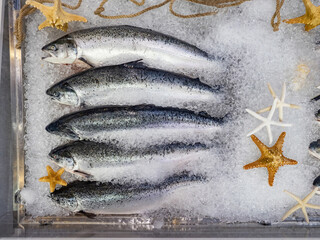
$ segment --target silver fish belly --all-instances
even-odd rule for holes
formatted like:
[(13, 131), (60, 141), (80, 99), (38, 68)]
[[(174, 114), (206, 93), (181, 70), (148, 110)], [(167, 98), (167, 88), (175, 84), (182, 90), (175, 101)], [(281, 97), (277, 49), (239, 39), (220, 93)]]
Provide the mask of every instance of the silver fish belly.
[(93, 177), (97, 179), (97, 173), (102, 172), (105, 174), (112, 170), (113, 167), (126, 166), (138, 163), (149, 164), (153, 162), (173, 162), (196, 158), (199, 153), (204, 153), (210, 148), (203, 144), (199, 143), (191, 144), (176, 142), (170, 144), (158, 145), (153, 145), (145, 147), (135, 148), (126, 148), (118, 144), (112, 143), (103, 143), (87, 141), (76, 141), (53, 149), (49, 154), (50, 157), (54, 162), (68, 171), (75, 174), (86, 177)]
[(151, 183), (133, 184), (129, 183), (123, 184), (117, 184), (109, 182), (105, 183), (82, 181), (76, 181), (69, 184), (68, 185), (57, 190), (50, 195), (52, 200), (59, 206), (73, 212), (77, 212), (81, 211), (89, 213), (100, 214), (110, 214), (114, 213), (121, 214), (127, 214), (140, 213), (158, 208), (161, 204), (163, 197), (170, 191), (172, 191), (180, 187), (189, 185), (193, 182), (200, 182), (205, 181), (203, 177), (195, 175), (177, 174), (166, 179), (160, 183)]
[(96, 133), (97, 134), (105, 132), (129, 130), (139, 130), (146, 129), (154, 131), (158, 129), (162, 130), (183, 129), (198, 129), (200, 128), (208, 130), (213, 129), (215, 130), (220, 128), (223, 120), (222, 119), (214, 118), (205, 113), (201, 113), (197, 114), (188, 110), (166, 107), (159, 107), (152, 105), (139, 105), (137, 106), (110, 106), (90, 109), (77, 112), (66, 115), (48, 125), (46, 129), (48, 132), (73, 139), (77, 140), (82, 139), (92, 139)]
[[(211, 70), (217, 74), (226, 72), (226, 67), (222, 58), (217, 56), (210, 56), (205, 52), (194, 46), (178, 39), (152, 30), (129, 26), (112, 26), (86, 29), (73, 32), (43, 47), (42, 50), (49, 53), (52, 56), (43, 59), (54, 63), (70, 63), (78, 59), (82, 60), (94, 67), (122, 64), (128, 62), (140, 60), (149, 67), (181, 73), (185, 72), (191, 74), (195, 71), (198, 72), (204, 69)], [(217, 75), (217, 78), (222, 77)]]
[(125, 64), (123, 65), (111, 66), (92, 69), (73, 75), (55, 84), (47, 90), (47, 94), (54, 100), (63, 104), (79, 106), (126, 105), (151, 104), (162, 106), (184, 107), (192, 110), (197, 106), (201, 105), (201, 109), (206, 108), (222, 109), (221, 105), (226, 101), (225, 95), (219, 86), (211, 87), (203, 83), (198, 79), (194, 79), (184, 76), (164, 71), (152, 69), (144, 67), (135, 67)]

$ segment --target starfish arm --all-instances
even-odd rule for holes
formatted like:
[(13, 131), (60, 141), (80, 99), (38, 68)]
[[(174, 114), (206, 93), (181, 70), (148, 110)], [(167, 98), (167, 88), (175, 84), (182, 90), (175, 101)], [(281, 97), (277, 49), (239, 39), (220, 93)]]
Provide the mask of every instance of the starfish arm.
[(271, 124), (272, 125), (284, 127), (290, 127), (293, 125), (291, 124), (283, 123), (272, 121)]
[(317, 186), (315, 189), (314, 187), (314, 190), (309, 194), (305, 197), (303, 201), (306, 203), (315, 195), (318, 190)]
[(296, 211), (302, 207), (299, 205), (297, 205), (295, 206), (288, 211), (282, 218), (282, 222), (283, 221), (286, 219), (292, 214)]
[(265, 118), (253, 111), (249, 109), (246, 109), (247, 112), (254, 117), (262, 121), (265, 121), (267, 119)]
[(310, 0), (303, 0), (304, 6), (305, 4), (306, 14), (307, 16), (311, 16), (316, 14), (317, 8), (318, 7), (314, 6)]
[(66, 170), (64, 168), (60, 168), (56, 173), (56, 175), (60, 177), (64, 172)]
[(265, 127), (265, 124), (263, 123), (261, 124), (256, 128), (247, 134), (247, 136), (250, 136), (259, 131), (264, 127)]
[(56, 183), (52, 182), (50, 182), (50, 191), (51, 193), (55, 191)]
[(62, 21), (65, 23), (73, 21), (76, 21), (87, 22), (87, 19), (84, 17), (77, 15), (73, 14), (63, 11), (64, 17), (63, 15)]
[(273, 184), (276, 172), (277, 172), (278, 168), (274, 169), (275, 168), (267, 168), (268, 170), (268, 182), (270, 186), (273, 186)]
[(57, 184), (59, 184), (63, 186), (67, 186), (67, 182), (65, 180), (61, 179), (58, 181), (57, 180)]
[(282, 132), (277, 141), (275, 145), (273, 146), (275, 147), (281, 151), (282, 153), (282, 149), (284, 141), (286, 134), (286, 132)]
[(300, 106), (293, 104), (288, 104), (288, 106), (289, 108), (300, 109)]
[(295, 195), (291, 193), (286, 190), (283, 191), (286, 193), (294, 199), (301, 205), (303, 205), (303, 204), (302, 200)]
[(301, 208), (305, 218), (306, 222), (309, 223), (309, 220), (307, 212), (305, 206), (301, 206), (303, 207)]
[(310, 21), (306, 15), (301, 16), (296, 18), (290, 19), (286, 19), (282, 21), (288, 24), (295, 24), (299, 23), (304, 24), (308, 24)]
[(273, 137), (270, 125), (271, 124), (267, 125), (266, 126), (269, 140), (269, 144), (272, 144), (273, 140)]
[(282, 122), (283, 120), (283, 114), (284, 116), (283, 111), (283, 106), (279, 106), (279, 111), (278, 109), (279, 113), (279, 121)]
[(276, 97), (273, 102), (273, 104), (269, 114), (267, 118), (269, 120), (271, 120), (273, 116), (277, 106), (278, 101), (279, 101), (277, 97)]
[(296, 165), (298, 162), (294, 160), (284, 157), (283, 158), (283, 165)]
[(41, 182), (50, 182), (50, 179), (47, 175), (46, 177), (42, 177), (38, 180)]
[(286, 93), (286, 86), (285, 81), (283, 84), (281, 97), (280, 100), (282, 102), (284, 102)]
[(305, 31), (309, 31), (315, 28), (316, 26), (317, 28), (317, 25), (307, 24), (305, 26)]
[(320, 209), (320, 206), (319, 205), (309, 204), (305, 204), (306, 207), (314, 209)]
[(264, 154), (267, 150), (268, 152), (268, 148), (254, 135), (251, 135), (251, 138), (252, 140), (256, 145), (259, 149), (262, 154)]
[(275, 93), (270, 84), (269, 82), (268, 84), (268, 88), (273, 98), (277, 98), (276, 94)]
[(49, 20), (46, 20), (38, 26), (38, 30), (40, 30), (46, 27), (52, 27), (52, 26)]
[(55, 173), (52, 168), (48, 165), (46, 168), (49, 176), (55, 175)]
[(50, 16), (49, 12), (50, 13), (52, 7), (49, 7), (42, 4), (38, 2), (31, 0), (27, 0), (26, 3), (27, 4), (32, 6), (36, 8), (42, 12), (43, 14), (43, 15), (47, 17), (49, 14)]
[(247, 170), (255, 168), (264, 167), (262, 161), (261, 162), (262, 158), (261, 158), (256, 161), (251, 163), (244, 166), (243, 169)]
[(267, 107), (256, 112), (259, 114), (266, 112), (271, 110), (272, 106), (268, 106), (270, 107)]

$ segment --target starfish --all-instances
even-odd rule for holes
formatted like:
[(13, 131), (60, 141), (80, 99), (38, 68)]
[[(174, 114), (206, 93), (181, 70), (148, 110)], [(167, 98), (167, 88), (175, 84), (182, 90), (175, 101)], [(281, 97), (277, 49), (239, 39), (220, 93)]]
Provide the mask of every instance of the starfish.
[(61, 0), (54, 0), (54, 5), (51, 7), (42, 4), (36, 1), (32, 0), (27, 0), (26, 3), (27, 4), (31, 5), (40, 10), (46, 18), (46, 19), (43, 23), (39, 25), (38, 29), (40, 30), (45, 27), (54, 27), (63, 31), (67, 31), (68, 27), (68, 22), (74, 21), (78, 21), (87, 22), (87, 19), (81, 16), (80, 16), (66, 12), (62, 8)]
[(283, 216), (282, 221), (283, 221), (296, 211), (301, 208), (305, 218), (306, 222), (309, 223), (309, 220), (306, 208), (319, 209), (320, 209), (320, 206), (316, 205), (310, 204), (308, 202), (317, 192), (318, 191), (318, 187), (317, 187), (302, 200), (293, 194), (285, 190), (286, 193), (298, 202), (298, 204), (292, 208)]
[(267, 118), (265, 118), (260, 115), (249, 109), (246, 109), (247, 112), (254, 117), (262, 121), (264, 123), (262, 123), (256, 128), (249, 133), (248, 134), (247, 136), (250, 136), (255, 133), (259, 131), (263, 128), (266, 127), (267, 129), (269, 139), (269, 143), (270, 145), (273, 141), (273, 138), (271, 130), (271, 125), (281, 126), (284, 127), (288, 127), (292, 126), (291, 124), (277, 123), (279, 122), (272, 121), (272, 118), (276, 108), (277, 102), (280, 100), (277, 98), (275, 98), (269, 114)]
[(286, 165), (293, 165), (297, 164), (297, 161), (284, 157), (282, 153), (282, 149), (286, 133), (284, 131), (279, 137), (275, 145), (271, 147), (268, 147), (265, 145), (254, 135), (250, 136), (259, 149), (261, 153), (261, 157), (256, 161), (252, 163), (248, 164), (243, 167), (246, 170), (255, 168), (266, 167), (268, 171), (269, 177), (268, 181), (270, 186), (273, 186), (274, 178), (276, 173), (279, 168), (280, 167)]
[[(286, 93), (286, 86), (284, 82), (283, 84), (281, 97), (280, 99), (277, 103), (276, 108), (280, 109), (279, 110), (279, 121), (282, 122), (283, 120), (283, 108), (285, 107), (298, 109), (300, 108), (298, 105), (290, 104), (284, 102)], [(270, 84), (268, 82), (268, 88), (270, 92), (274, 99), (278, 98), (277, 97)], [(268, 107), (260, 110), (256, 113), (261, 113), (266, 112), (271, 110), (272, 106), (270, 106)]]
[(303, 0), (304, 6), (305, 4), (306, 14), (296, 18), (290, 19), (286, 19), (282, 21), (289, 24), (305, 24), (305, 31), (309, 31), (314, 28), (320, 25), (320, 9), (319, 5), (317, 8), (316, 6), (312, 4), (311, 0)]
[(56, 172), (49, 166), (46, 167), (48, 174), (48, 176), (43, 177), (38, 180), (41, 182), (49, 182), (50, 184), (50, 192), (54, 192), (56, 185), (59, 184), (66, 187), (67, 183), (65, 180), (61, 179), (61, 175), (63, 174), (64, 170), (64, 168), (61, 168)]

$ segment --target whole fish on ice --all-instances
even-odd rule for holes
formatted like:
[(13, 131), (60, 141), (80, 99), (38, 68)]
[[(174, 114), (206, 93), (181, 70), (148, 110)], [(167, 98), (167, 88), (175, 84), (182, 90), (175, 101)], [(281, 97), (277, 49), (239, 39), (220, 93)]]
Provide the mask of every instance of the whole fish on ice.
[(155, 145), (139, 148), (126, 148), (114, 143), (103, 143), (87, 141), (76, 141), (53, 149), (49, 154), (50, 158), (57, 164), (70, 172), (81, 176), (88, 177), (92, 176), (96, 178), (100, 173), (107, 174), (113, 167), (126, 166), (138, 163), (148, 164), (154, 162), (168, 162), (172, 163), (178, 161), (183, 161), (196, 159), (199, 154), (204, 153), (210, 148), (204, 144), (198, 143), (192, 144), (188, 144), (177, 142), (161, 145)]
[(85, 29), (76, 31), (68, 34), (44, 46), (42, 50), (51, 55), (48, 57), (43, 57), (44, 60), (52, 63), (63, 64), (72, 64), (77, 60), (81, 60), (94, 67), (114, 65), (140, 60), (149, 67), (179, 73), (186, 73), (191, 76), (195, 76), (199, 77), (199, 71), (208, 70), (215, 72), (215, 78), (220, 79), (227, 71), (223, 58), (216, 56), (210, 56), (205, 52), (190, 44), (170, 36), (151, 30), (138, 27), (122, 25), (124, 26), (111, 26)]
[(80, 106), (123, 105), (154, 104), (156, 105), (165, 106), (192, 108), (196, 105), (207, 108), (214, 108), (220, 106), (226, 101), (225, 95), (218, 86), (213, 88), (203, 83), (198, 79), (194, 79), (184, 76), (164, 71), (147, 68), (142, 66), (138, 66), (139, 63), (131, 63), (135, 65), (128, 64), (90, 69), (86, 71), (75, 74), (55, 84), (47, 90), (47, 94), (54, 100), (60, 103), (69, 105)]
[(77, 140), (82, 139), (91, 139), (103, 132), (130, 130), (138, 130), (147, 129), (154, 134), (156, 134), (155, 130), (159, 129), (164, 130), (180, 129), (184, 130), (189, 129), (203, 129), (208, 132), (211, 129), (216, 130), (220, 129), (223, 120), (218, 118), (214, 118), (203, 112), (197, 114), (192, 111), (168, 107), (159, 107), (152, 105), (138, 105), (136, 106), (109, 106), (84, 110), (66, 115), (51, 123), (46, 128), (46, 130), (51, 133)]
[(73, 212), (83, 212), (97, 214), (128, 214), (141, 213), (159, 208), (164, 197), (178, 188), (188, 186), (194, 182), (201, 182), (205, 179), (201, 176), (184, 174), (176, 174), (166, 179), (159, 183), (144, 183), (138, 184), (130, 183), (120, 184), (109, 182), (103, 183), (84, 181), (76, 181), (69, 184), (67, 186), (55, 191), (50, 195), (52, 200), (59, 206)]

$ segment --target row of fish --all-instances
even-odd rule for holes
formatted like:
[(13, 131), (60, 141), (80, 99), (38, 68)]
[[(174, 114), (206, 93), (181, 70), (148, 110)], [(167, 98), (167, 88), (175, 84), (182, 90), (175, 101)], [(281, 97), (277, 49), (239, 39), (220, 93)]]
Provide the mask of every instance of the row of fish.
[[(320, 159), (320, 139), (317, 140), (312, 142), (311, 142), (309, 146), (309, 153), (313, 156), (319, 159)], [(320, 187), (320, 176), (319, 176), (314, 180), (313, 185), (316, 186)], [(315, 115), (317, 122), (320, 122), (320, 109)], [(318, 96), (314, 98), (310, 101), (318, 101), (320, 98), (320, 96)]]
[[(74, 141), (54, 149), (48, 154), (54, 162), (74, 174), (94, 179), (97, 171), (106, 172), (114, 167), (144, 163), (172, 161), (194, 156), (199, 153), (208, 151), (210, 147), (200, 142), (192, 143), (175, 142), (161, 143), (162, 134), (157, 135), (157, 131), (164, 132), (194, 130), (211, 131), (215, 132), (223, 127), (223, 113), (216, 111), (216, 117), (200, 110), (194, 106), (202, 106), (206, 109), (217, 106), (226, 101), (221, 86), (212, 87), (202, 82), (198, 78), (204, 69), (214, 69), (217, 78), (222, 77), (225, 69), (223, 58), (209, 56), (203, 51), (189, 44), (169, 36), (150, 30), (128, 26), (115, 26), (82, 30), (71, 33), (43, 47), (43, 50), (51, 55), (43, 59), (52, 63), (71, 64), (79, 60), (95, 68), (76, 74), (57, 83), (47, 90), (47, 94), (54, 100), (67, 105), (86, 107), (94, 107), (65, 115), (49, 124), (45, 129), (49, 132)], [(163, 193), (189, 182), (200, 181), (202, 177), (183, 172), (170, 177), (157, 184), (146, 183), (142, 184), (132, 184), (100, 183), (89, 181), (74, 182), (54, 192), (51, 197), (59, 205), (72, 211), (83, 211), (93, 213), (120, 213), (120, 209), (126, 213), (139, 212), (139, 206), (146, 210), (147, 203), (154, 204)], [(110, 141), (116, 133), (131, 132), (136, 133), (142, 131), (151, 131), (158, 138), (160, 144), (127, 148), (115, 141)], [(101, 142), (101, 136), (109, 135), (108, 141)], [(190, 77), (179, 75), (182, 73), (187, 73)]]

